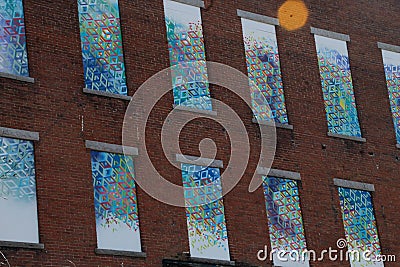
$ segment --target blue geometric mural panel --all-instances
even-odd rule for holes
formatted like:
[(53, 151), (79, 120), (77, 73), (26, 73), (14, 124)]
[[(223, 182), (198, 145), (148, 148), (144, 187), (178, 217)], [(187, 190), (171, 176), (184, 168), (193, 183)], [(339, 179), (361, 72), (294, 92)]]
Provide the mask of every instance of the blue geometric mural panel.
[[(293, 251), (297, 251), (301, 255), (307, 248), (306, 240), (305, 236), (297, 182), (292, 180), (274, 177), (264, 176), (263, 179), (263, 185), (268, 221), (270, 238), (272, 249), (279, 251), (285, 251), (289, 253)], [(300, 267), (309, 266), (308, 258), (304, 261), (292, 261), (288, 266), (288, 262), (282, 262), (276, 257), (274, 257), (274, 263), (278, 266), (286, 266)]]
[(321, 82), (328, 126), (328, 131), (331, 133), (357, 137), (361, 137), (361, 133), (357, 111), (355, 100), (347, 46), (345, 41), (338, 40), (321, 36), (315, 35)]
[[(370, 192), (347, 188), (338, 187), (338, 188), (343, 221), (349, 250), (353, 250), (360, 251), (361, 253), (368, 250), (372, 252), (371, 258), (374, 259), (376, 256), (381, 255), (381, 250), (378, 233), (371, 193)], [(383, 266), (383, 263), (363, 262), (365, 261), (361, 256), (361, 259), (354, 259), (351, 263), (352, 267), (371, 266)]]
[(169, 0), (164, 0), (164, 6), (165, 18), (170, 59), (170, 66), (177, 66), (172, 69), (172, 80), (174, 100), (174, 104), (196, 109), (208, 110), (212, 110), (206, 62), (206, 59), (201, 17), (200, 8), (184, 4)]
[[(37, 208), (34, 151), (33, 142), (29, 141), (3, 137), (0, 137), (0, 214), (2, 214), (0, 221), (0, 240), (9, 241), (39, 243)], [(23, 221), (23, 227), (20, 226)]]
[(400, 144), (400, 53), (397, 53), (389, 51), (382, 50), (386, 79), (389, 96), (391, 110), (393, 118), (395, 129), (397, 143)]
[(121, 30), (119, 13), (118, 0), (78, 0), (78, 5), (80, 28), (81, 44), (84, 72), (85, 84), (85, 88), (98, 91), (103, 91), (116, 94), (127, 95), (127, 90), (122, 42)]
[(29, 76), (28, 65), (28, 61), (26, 43), (23, 3), (22, 0), (0, 0), (0, 72), (22, 76)]
[(250, 81), (250, 85), (252, 104), (254, 116), (259, 120), (263, 121), (274, 121), (281, 124), (288, 124), (288, 119), (286, 110), (282, 79), (277, 41), (275, 30), (275, 26), (242, 18), (242, 26), (248, 76)]
[(220, 170), (217, 168), (205, 167), (187, 164), (181, 164), (182, 174), (185, 197), (186, 213), (188, 231), (189, 237), (190, 253), (192, 257), (225, 260), (230, 260), (227, 230), (225, 219), (224, 206), (222, 196), (222, 190), (220, 178)]
[(133, 158), (129, 156), (105, 152), (91, 151), (92, 173), (94, 192), (96, 223), (98, 247), (104, 249), (109, 249), (140, 252), (141, 248), (136, 190), (134, 178), (134, 171)]

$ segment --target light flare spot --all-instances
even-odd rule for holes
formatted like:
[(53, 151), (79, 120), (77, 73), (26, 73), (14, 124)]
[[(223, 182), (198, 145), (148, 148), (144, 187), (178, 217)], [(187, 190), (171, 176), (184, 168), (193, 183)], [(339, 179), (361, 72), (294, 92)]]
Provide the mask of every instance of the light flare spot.
[(291, 31), (299, 29), (304, 26), (307, 22), (309, 14), (309, 12), (304, 2), (300, 0), (288, 0), (280, 7), (278, 11), (278, 15), (279, 21), (281, 26), (287, 30)]

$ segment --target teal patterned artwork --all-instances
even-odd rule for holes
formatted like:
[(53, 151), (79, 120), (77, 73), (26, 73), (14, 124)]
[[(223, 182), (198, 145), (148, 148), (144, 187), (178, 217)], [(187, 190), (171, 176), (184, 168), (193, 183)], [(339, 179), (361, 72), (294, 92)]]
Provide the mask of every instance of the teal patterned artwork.
[(397, 144), (400, 144), (400, 53), (392, 52), (390, 51), (382, 50), (385, 72), (387, 85), (389, 96), (391, 110), (395, 129)]
[(0, 0), (0, 30), (1, 28), (0, 37), (0, 72), (21, 76), (29, 76), (27, 51), (26, 44), (25, 26), (23, 4), (22, 0)]
[(172, 81), (174, 100), (174, 105), (179, 105), (195, 109), (212, 110), (212, 106), (209, 87), (203, 34), (200, 8), (169, 0), (164, 0), (164, 7), (168, 46), (169, 50), (170, 66), (177, 66), (172, 69)]
[[(362, 253), (367, 250), (372, 252), (371, 259), (376, 259), (376, 257), (381, 255), (381, 250), (378, 233), (371, 193), (370, 192), (347, 188), (338, 187), (339, 192), (340, 202), (345, 233), (349, 250), (356, 250)], [(351, 267), (362, 267), (366, 266), (377, 267), (382, 267), (384, 266), (382, 262), (377, 262), (367, 261), (361, 257), (358, 259), (354, 259), (351, 263)]]
[(187, 164), (181, 164), (183, 181), (187, 223), (189, 238), (190, 253), (191, 257), (205, 258), (230, 261), (227, 229), (225, 219), (224, 206), (222, 196), (222, 190), (220, 178), (220, 170), (217, 168), (205, 167)]
[(118, 0), (78, 0), (78, 4), (81, 44), (84, 73), (85, 85), (86, 89), (123, 95), (127, 95), (127, 90), (122, 40)]
[(277, 41), (276, 37), (275, 26), (242, 18), (242, 26), (246, 60), (248, 76), (250, 81), (250, 87), (253, 113), (257, 120), (266, 121), (274, 121), (281, 124), (288, 124), (288, 119), (285, 102)]
[(361, 133), (356, 105), (353, 88), (347, 45), (345, 41), (338, 40), (321, 36), (315, 35), (316, 44), (321, 82), (328, 126), (328, 130), (330, 133), (356, 137), (361, 137)]
[(0, 212), (1, 216), (0, 223), (0, 240), (7, 241), (34, 243), (39, 243), (38, 222), (37, 210), (36, 189), (34, 150), (33, 142), (29, 141), (3, 137), (0, 137)]
[(133, 171), (134, 171), (133, 158), (129, 156), (105, 152), (91, 151), (92, 173), (94, 192), (96, 222), (97, 238), (98, 248), (116, 250), (141, 252), (141, 246), (139, 226), (139, 220), (137, 203), (136, 188)]
[[(284, 251), (289, 253), (296, 250), (300, 256), (307, 249), (307, 246), (305, 236), (299, 197), (298, 186), (296, 181), (274, 177), (263, 176), (263, 186), (267, 213), (270, 238), (272, 249), (279, 251)], [(287, 258), (288, 262), (285, 262), (274, 255), (274, 264), (277, 266), (304, 267), (309, 265), (308, 258), (304, 261), (290, 261), (289, 257)]]

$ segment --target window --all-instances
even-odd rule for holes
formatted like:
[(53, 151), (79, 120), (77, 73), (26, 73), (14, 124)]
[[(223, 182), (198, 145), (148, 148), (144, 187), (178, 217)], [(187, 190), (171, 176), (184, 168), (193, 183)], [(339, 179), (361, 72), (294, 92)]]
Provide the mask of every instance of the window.
[(188, 164), (181, 164), (186, 208), (187, 225), (189, 237), (190, 253), (191, 257), (229, 261), (230, 258), (227, 231), (225, 219), (219, 168), (205, 167)]
[(280, 124), (288, 124), (288, 118), (286, 110), (281, 71), (275, 27), (275, 25), (268, 24), (247, 19), (242, 17), (242, 25), (247, 69), (249, 78), (253, 111), (255, 118), (260, 121), (274, 121)]
[[(270, 237), (271, 245), (273, 250), (290, 252), (297, 251), (300, 256), (307, 248), (303, 224), (297, 182), (293, 180), (267, 176), (263, 176), (263, 186), (266, 205)], [(275, 266), (283, 266), (300, 267), (309, 266), (309, 262), (295, 261), (291, 262), (289, 257), (286, 259), (290, 261), (283, 261), (277, 257), (277, 253), (275, 253), (273, 258)]]
[(387, 85), (389, 96), (390, 103), (396, 135), (397, 142), (400, 146), (400, 53), (392, 52), (393, 51), (382, 50), (383, 59), (385, 71)]
[(34, 150), (34, 146), (32, 141), (3, 137), (0, 136), (0, 212), (1, 216), (0, 223), (0, 241), (6, 241), (39, 244), (37, 205), (35, 171)]
[[(315, 38), (323, 95), (324, 100), (329, 133), (344, 136), (356, 137), (361, 138), (361, 132), (358, 117), (354, 94), (346, 41), (342, 40), (315, 34)], [(318, 33), (327, 31), (317, 29)], [(340, 34), (332, 33), (334, 35), (343, 36)]]
[(2, 29), (0, 35), (0, 72), (1, 72), (18, 76), (29, 76), (27, 51), (26, 46), (26, 42), (24, 18), (24, 13), (22, 0), (0, 0), (0, 17), (1, 15), (0, 26)]
[(80, 27), (81, 45), (84, 71), (85, 89), (97, 91), (102, 91), (113, 94), (127, 95), (127, 90), (122, 42), (119, 13), (118, 0), (78, 0), (78, 4)]
[(136, 188), (134, 178), (134, 170), (133, 157), (112, 153), (91, 150), (92, 173), (94, 193), (97, 239), (98, 248), (121, 251), (126, 251), (141, 252), (141, 246), (139, 226), (139, 220), (137, 203)]
[(186, 4), (176, 2), (169, 0), (164, 0), (165, 18), (170, 59), (171, 66), (176, 66), (172, 71), (172, 80), (174, 100), (174, 105), (203, 110), (212, 110), (208, 80), (205, 51), (200, 8)]
[(382, 262), (367, 262), (362, 256), (364, 252), (368, 250), (372, 252), (371, 259), (373, 259), (381, 254), (381, 250), (379, 240), (377, 227), (371, 193), (367, 191), (358, 190), (349, 188), (338, 187), (343, 220), (348, 248), (349, 250), (358, 251), (360, 252), (360, 259), (354, 258), (351, 262), (351, 267), (368, 266), (384, 266)]

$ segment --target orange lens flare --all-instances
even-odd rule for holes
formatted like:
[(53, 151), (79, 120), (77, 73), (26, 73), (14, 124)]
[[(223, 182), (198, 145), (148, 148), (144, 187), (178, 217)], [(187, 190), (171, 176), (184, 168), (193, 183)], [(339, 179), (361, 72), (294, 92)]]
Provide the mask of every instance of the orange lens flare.
[(287, 30), (291, 31), (296, 30), (304, 26), (308, 19), (308, 10), (304, 2), (300, 0), (288, 0), (279, 8), (278, 12), (278, 16), (281, 26)]

